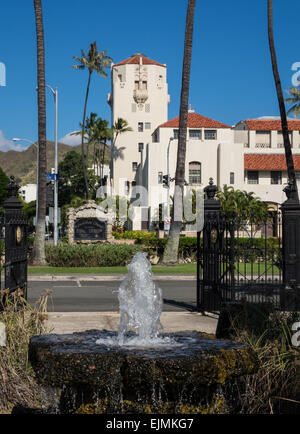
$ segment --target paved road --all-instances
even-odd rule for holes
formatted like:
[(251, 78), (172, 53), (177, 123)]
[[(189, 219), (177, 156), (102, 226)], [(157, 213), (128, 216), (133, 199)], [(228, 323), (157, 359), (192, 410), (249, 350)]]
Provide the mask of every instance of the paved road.
[[(48, 312), (90, 312), (119, 311), (119, 305), (117, 295), (117, 291), (121, 282), (119, 281), (95, 281), (93, 282), (81, 280), (74, 281), (28, 281), (28, 300), (32, 305), (38, 300), (40, 296), (46, 290), (53, 291), (48, 301)], [(163, 311), (194, 311), (196, 306), (196, 281), (176, 280), (168, 281), (164, 280), (162, 281), (156, 280), (155, 284), (162, 289), (163, 298), (164, 300)]]

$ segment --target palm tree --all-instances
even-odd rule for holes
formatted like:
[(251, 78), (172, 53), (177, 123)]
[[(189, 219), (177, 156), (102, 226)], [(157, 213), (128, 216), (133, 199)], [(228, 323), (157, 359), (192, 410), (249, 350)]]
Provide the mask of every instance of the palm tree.
[(46, 205), (46, 109), (45, 86), (45, 62), (44, 39), (44, 34), (42, 8), (41, 0), (34, 0), (36, 28), (37, 50), (37, 74), (38, 108), (38, 191), (38, 209), (36, 227), (36, 232), (34, 244), (32, 260), (35, 265), (42, 265), (46, 263), (45, 256), (45, 227)]
[(298, 200), (298, 193), (293, 159), (288, 129), (288, 125), (281, 82), (279, 73), (277, 63), (274, 39), (273, 24), (273, 0), (268, 0), (268, 31), (269, 45), (271, 57), (273, 74), (276, 87), (278, 101), (279, 105), (282, 128), (282, 132), (284, 141), (285, 154), (288, 174), (289, 182), (289, 187), (290, 197)]
[(100, 185), (104, 184), (103, 183), (103, 177), (104, 167), (106, 155), (107, 145), (107, 141), (111, 136), (111, 131), (109, 127), (108, 128), (109, 122), (104, 120), (99, 117), (98, 119), (94, 119), (93, 123), (90, 126), (90, 139), (94, 146), (94, 165), (97, 165), (97, 169), (100, 165)]
[(268, 205), (257, 197), (255, 197), (253, 192), (248, 192), (244, 190), (236, 190), (231, 186), (227, 186), (226, 183), (223, 187), (223, 192), (221, 189), (217, 193), (217, 197), (219, 200), (221, 205), (221, 209), (229, 218), (234, 215), (238, 217), (240, 221), (248, 221), (259, 222), (264, 221), (267, 217)]
[(286, 98), (285, 101), (291, 104), (295, 104), (288, 110), (287, 114), (293, 113), (296, 118), (299, 116), (300, 112), (300, 88), (298, 89), (292, 86), (288, 92), (291, 96), (290, 98)]
[(178, 261), (178, 249), (180, 233), (182, 225), (182, 218), (183, 196), (183, 192), (185, 181), (186, 140), (187, 132), (188, 108), (189, 94), (190, 74), (193, 38), (194, 16), (194, 12), (196, 4), (196, 0), (188, 0), (185, 34), (183, 66), (181, 96), (180, 105), (179, 128), (179, 133), (177, 155), (177, 161), (175, 177), (174, 207), (169, 236), (164, 252), (163, 259), (163, 263), (168, 264), (176, 264)]
[(92, 75), (94, 71), (101, 75), (103, 77), (108, 77), (104, 69), (110, 67), (112, 60), (109, 56), (106, 56), (106, 51), (98, 52), (97, 44), (98, 43), (94, 42), (90, 44), (87, 54), (81, 49), (82, 57), (72, 56), (79, 63), (76, 65), (72, 65), (73, 68), (81, 70), (88, 69), (89, 74), (84, 106), (83, 118), (82, 127), (82, 137), (81, 141), (82, 159), (84, 176), (85, 182), (86, 194), (86, 198), (89, 199), (90, 197), (87, 174), (87, 158), (84, 146), (84, 138), (86, 115), (87, 103), (88, 99), (91, 80)]
[(126, 132), (130, 132), (134, 130), (131, 128), (126, 120), (122, 118), (118, 118), (115, 122), (112, 127), (112, 133), (113, 137), (111, 153), (111, 158), (110, 169), (111, 179), (115, 178), (114, 177), (113, 170), (113, 159), (117, 159), (120, 155), (120, 151), (116, 149), (116, 143), (118, 136)]

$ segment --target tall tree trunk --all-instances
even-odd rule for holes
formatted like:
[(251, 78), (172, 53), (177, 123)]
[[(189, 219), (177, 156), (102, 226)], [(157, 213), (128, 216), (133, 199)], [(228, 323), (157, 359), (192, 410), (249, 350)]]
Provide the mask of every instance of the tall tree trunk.
[(106, 150), (106, 139), (104, 139), (104, 141), (102, 145), (102, 149), (101, 166), (101, 185), (103, 185), (104, 173), (105, 156)]
[(45, 62), (44, 39), (44, 34), (42, 8), (41, 0), (34, 0), (36, 27), (37, 49), (37, 63), (38, 107), (38, 144), (39, 148), (38, 157), (38, 209), (36, 227), (36, 232), (34, 244), (32, 261), (36, 265), (42, 265), (46, 263), (45, 256), (45, 228), (46, 206), (46, 139), (46, 109), (45, 86)]
[(81, 145), (82, 157), (83, 171), (85, 184), (86, 194), (86, 199), (90, 199), (89, 185), (88, 184), (87, 171), (88, 157), (85, 151), (84, 144), (84, 134), (85, 128), (86, 114), (87, 104), (90, 86), (92, 72), (90, 70), (89, 72), (89, 76), (86, 94), (84, 108), (83, 120), (82, 125), (82, 138)]
[(289, 135), (287, 118), (282, 88), (280, 77), (278, 69), (274, 39), (273, 26), (273, 0), (268, 0), (268, 33), (270, 53), (271, 55), (272, 67), (276, 88), (280, 112), (282, 126), (282, 130), (284, 142), (285, 153), (288, 175), (291, 191), (291, 195), (294, 199), (298, 200), (298, 193), (293, 159)]
[(167, 265), (177, 264), (178, 260), (178, 250), (180, 233), (182, 225), (183, 194), (185, 179), (186, 142), (187, 132), (188, 108), (189, 97), (190, 75), (193, 38), (194, 15), (196, 0), (188, 0), (188, 4), (186, 20), (183, 65), (182, 82), (180, 106), (179, 127), (179, 133), (177, 155), (177, 161), (175, 179), (175, 187), (173, 213), (168, 241), (165, 248), (162, 262)]

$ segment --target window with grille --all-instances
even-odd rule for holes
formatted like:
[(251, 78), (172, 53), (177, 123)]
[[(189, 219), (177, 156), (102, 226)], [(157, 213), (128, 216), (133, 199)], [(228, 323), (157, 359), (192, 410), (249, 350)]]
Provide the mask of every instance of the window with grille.
[(205, 130), (204, 134), (205, 136), (205, 140), (216, 140), (217, 138), (217, 130)]
[(259, 182), (259, 178), (258, 171), (248, 171), (248, 184), (258, 184)]
[(145, 122), (145, 129), (151, 129), (151, 123), (149, 122)]
[(189, 138), (192, 140), (200, 140), (201, 138), (201, 130), (189, 130)]
[(189, 184), (201, 184), (201, 163), (197, 162), (190, 162), (189, 165)]
[(280, 171), (271, 171), (271, 184), (276, 184), (274, 185), (282, 184), (282, 172)]

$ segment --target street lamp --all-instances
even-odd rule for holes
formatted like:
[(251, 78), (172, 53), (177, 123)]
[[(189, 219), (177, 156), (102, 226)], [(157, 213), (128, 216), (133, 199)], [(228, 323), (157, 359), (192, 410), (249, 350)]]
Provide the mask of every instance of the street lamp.
[(53, 220), (54, 232), (54, 246), (57, 246), (58, 240), (58, 90), (56, 87), (55, 90), (50, 86), (46, 84), (46, 87), (48, 87), (52, 93), (54, 97), (55, 109), (55, 163), (54, 161), (55, 172), (54, 177), (55, 175), (54, 184), (54, 216)]
[(39, 147), (37, 143), (27, 139), (19, 138), (12, 138), (13, 142), (15, 142), (22, 141), (27, 142), (35, 146), (37, 150), (37, 159), (36, 178), (36, 218), (35, 225), (37, 224), (38, 206), (38, 177), (39, 159)]
[(167, 223), (164, 224), (164, 229), (167, 231), (171, 230), (170, 229), (170, 166), (169, 162), (170, 146), (172, 140), (173, 142), (174, 138), (175, 137), (170, 137), (167, 150), (167, 177), (168, 181), (167, 190), (167, 219), (168, 219)]

